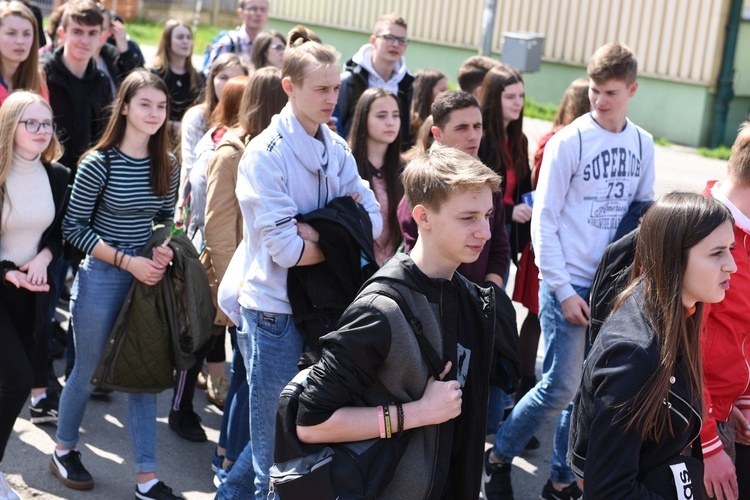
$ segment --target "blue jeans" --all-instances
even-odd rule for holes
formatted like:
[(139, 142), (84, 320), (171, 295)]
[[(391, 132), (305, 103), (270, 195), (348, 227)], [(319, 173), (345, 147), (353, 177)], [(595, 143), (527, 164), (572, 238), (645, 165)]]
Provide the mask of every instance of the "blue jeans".
[[(279, 396), (284, 387), (298, 372), (297, 363), (303, 351), (303, 337), (295, 327), (292, 315), (254, 311), (242, 308), (240, 323), (237, 329), (237, 345), (242, 353), (248, 375), (250, 406), (250, 430), (251, 440), (240, 455), (229, 474), (226, 481), (217, 491), (216, 499), (248, 499), (265, 500), (268, 494), (269, 482), (269, 470), (273, 463), (275, 419)], [(254, 486), (251, 482), (251, 470), (255, 470)]]
[[(250, 439), (249, 430), (249, 391), (247, 383), (247, 374), (241, 352), (235, 343), (231, 369), (232, 375), (226, 398), (226, 404), (223, 415), (218, 445), (226, 449), (226, 459), (235, 463)], [(236, 328), (232, 326), (229, 330), (231, 336), (236, 340)]]
[[(127, 295), (133, 279), (131, 274), (125, 271), (119, 271), (113, 266), (88, 255), (76, 275), (71, 296), (71, 321), (74, 328), (74, 339), (76, 358), (73, 370), (68, 378), (60, 399), (57, 438), (58, 445), (65, 448), (75, 448), (80, 438), (79, 430), (93, 386), (90, 381), (100, 359), (114, 324)], [(155, 472), (157, 467), (156, 452), (156, 394), (129, 394), (127, 424), (133, 450), (136, 473)], [(135, 255), (135, 250), (124, 250), (130, 255)]]
[[(493, 454), (505, 462), (510, 463), (514, 457), (520, 455), (529, 439), (538, 431), (548, 418), (560, 413), (554, 439), (550, 477), (553, 481), (561, 483), (571, 483), (576, 480), (566, 461), (568, 442), (570, 414), (572, 407), (572, 400), (580, 385), (586, 341), (585, 335), (586, 327), (572, 324), (564, 319), (560, 303), (554, 293), (543, 280), (540, 285), (540, 311), (539, 316), (545, 347), (541, 380), (516, 405), (496, 436)], [(585, 300), (589, 299), (589, 288), (574, 286), (575, 292)]]

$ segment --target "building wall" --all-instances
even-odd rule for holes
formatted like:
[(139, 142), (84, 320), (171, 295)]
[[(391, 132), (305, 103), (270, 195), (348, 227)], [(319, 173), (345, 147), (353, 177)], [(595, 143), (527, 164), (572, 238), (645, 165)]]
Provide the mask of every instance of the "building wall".
[[(716, 81), (721, 62), (730, 0), (520, 0), (499, 0), (494, 32), (493, 57), (499, 57), (503, 33), (509, 31), (527, 31), (544, 33), (546, 37), (541, 72), (525, 75), (527, 95), (539, 102), (557, 104), (568, 84), (577, 77), (584, 76), (588, 58), (598, 46), (609, 41), (618, 40), (631, 46), (639, 58), (639, 89), (631, 104), (630, 117), (653, 134), (679, 144), (694, 146), (706, 145), (710, 137)], [(400, 12), (409, 23), (410, 42), (406, 56), (410, 69), (431, 68), (442, 70), (455, 85), (457, 70), (463, 60), (476, 53), (480, 43), (483, 0), (431, 0), (429, 10), (420, 0), (372, 0), (364, 2), (349, 0), (271, 0), (271, 17), (268, 27), (286, 32), (298, 22), (310, 26), (342, 53), (342, 62), (351, 57), (368, 38), (376, 18), (382, 13)], [(742, 22), (736, 56), (735, 97), (730, 106), (726, 142), (732, 144), (739, 123), (746, 118), (750, 106), (750, 22)], [(221, 25), (230, 26), (238, 22), (230, 0), (221, 0)], [(191, 15), (193, 0), (171, 0), (170, 16), (177, 15), (179, 1), (185, 3), (183, 17)], [(143, 4), (145, 17), (157, 20), (167, 19), (153, 4)], [(212, 1), (204, 2), (204, 15), (211, 10)]]

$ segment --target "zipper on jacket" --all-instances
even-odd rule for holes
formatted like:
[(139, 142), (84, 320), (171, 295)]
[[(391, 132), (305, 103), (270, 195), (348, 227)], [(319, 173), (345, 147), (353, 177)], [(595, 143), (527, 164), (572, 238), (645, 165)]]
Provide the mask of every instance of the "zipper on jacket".
[[(685, 400), (670, 389), (669, 394), (673, 396), (685, 404), (698, 419), (699, 424), (697, 428), (698, 430), (697, 434), (690, 440), (691, 442), (698, 438), (700, 434), (700, 430), (702, 427), (702, 416), (697, 412), (695, 410), (692, 405)], [(668, 404), (669, 409), (672, 410), (683, 419), (688, 426), (689, 430), (689, 419), (684, 415), (677, 410), (672, 404), (665, 400), (665, 404)]]

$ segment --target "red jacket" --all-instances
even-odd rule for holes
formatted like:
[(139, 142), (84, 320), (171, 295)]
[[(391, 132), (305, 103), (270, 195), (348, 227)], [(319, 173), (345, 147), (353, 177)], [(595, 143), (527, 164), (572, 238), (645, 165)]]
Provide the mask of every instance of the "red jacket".
[[(716, 431), (716, 421), (728, 421), (734, 405), (742, 409), (750, 408), (750, 255), (750, 234), (734, 225), (735, 246), (732, 252), (738, 270), (731, 278), (730, 287), (721, 303), (704, 305), (704, 327), (702, 341), (702, 355), (704, 374), (704, 392), (706, 403), (706, 414), (701, 432), (701, 440), (704, 456), (712, 456), (724, 449)], [(717, 181), (709, 181), (703, 194), (710, 196), (710, 190)]]

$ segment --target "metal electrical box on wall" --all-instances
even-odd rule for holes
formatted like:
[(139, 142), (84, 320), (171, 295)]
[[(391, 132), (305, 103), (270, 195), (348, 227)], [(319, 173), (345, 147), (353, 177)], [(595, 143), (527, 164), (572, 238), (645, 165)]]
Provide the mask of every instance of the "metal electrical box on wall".
[(523, 73), (529, 73), (536, 72), (540, 70), (543, 47), (545, 36), (539, 33), (521, 32), (505, 32), (502, 37), (501, 62), (510, 66)]

